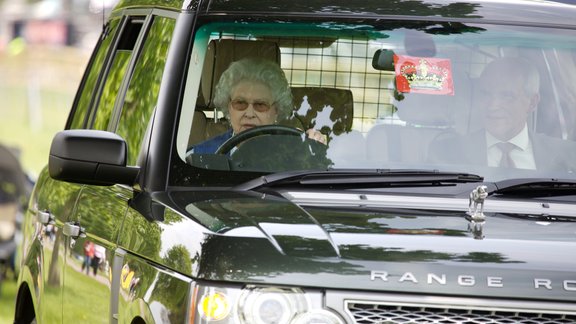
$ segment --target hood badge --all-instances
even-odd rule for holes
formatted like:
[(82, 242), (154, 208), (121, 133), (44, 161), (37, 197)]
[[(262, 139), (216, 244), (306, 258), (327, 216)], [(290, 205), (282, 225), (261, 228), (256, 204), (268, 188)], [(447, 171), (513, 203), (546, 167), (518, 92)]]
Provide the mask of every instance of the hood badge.
[(469, 196), (469, 203), (467, 215), (466, 217), (470, 222), (468, 226), (468, 230), (473, 233), (475, 239), (484, 239), (483, 231), (483, 227), (486, 218), (483, 212), (484, 202), (488, 195), (487, 186), (481, 185), (472, 190)]

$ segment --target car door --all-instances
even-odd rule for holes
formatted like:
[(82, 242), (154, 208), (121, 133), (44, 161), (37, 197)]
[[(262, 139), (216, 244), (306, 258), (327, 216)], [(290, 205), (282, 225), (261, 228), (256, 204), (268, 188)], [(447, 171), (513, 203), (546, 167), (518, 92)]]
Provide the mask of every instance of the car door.
[[(38, 285), (37, 290), (47, 302), (40, 304), (37, 313), (37, 321), (48, 323), (62, 323), (62, 290), (64, 279), (64, 264), (70, 242), (65, 234), (65, 225), (74, 209), (75, 204), (82, 187), (81, 185), (58, 181), (51, 179), (46, 167), (40, 174), (36, 183), (37, 189), (31, 197), (29, 212), (37, 217), (31, 218), (35, 224), (28, 224), (34, 231), (34, 240), (27, 244), (31, 244), (30, 255), (25, 258), (31, 262), (27, 266)], [(107, 54), (118, 26), (114, 21), (106, 26), (91, 58), (74, 102), (72, 111), (69, 116), (66, 128), (82, 128), (90, 114), (94, 88), (97, 84), (106, 61)]]
[[(103, 186), (86, 185), (81, 191), (74, 212), (66, 224), (72, 234), (69, 238), (71, 243), (66, 262), (63, 296), (64, 323), (73, 323), (79, 320), (94, 323), (116, 322), (119, 288), (118, 284), (122, 258), (117, 256), (116, 243), (130, 199), (133, 198), (133, 188), (125, 185)], [(151, 118), (156, 102), (169, 44), (174, 28), (174, 19), (160, 16), (154, 13), (144, 16), (138, 15), (124, 17), (122, 31), (111, 57), (111, 67), (98, 103), (98, 108), (92, 118), (92, 128), (116, 132), (124, 138), (128, 144), (128, 165), (136, 165), (137, 157), (146, 131), (147, 121)], [(84, 251), (84, 246), (93, 246), (93, 252), (87, 257)]]

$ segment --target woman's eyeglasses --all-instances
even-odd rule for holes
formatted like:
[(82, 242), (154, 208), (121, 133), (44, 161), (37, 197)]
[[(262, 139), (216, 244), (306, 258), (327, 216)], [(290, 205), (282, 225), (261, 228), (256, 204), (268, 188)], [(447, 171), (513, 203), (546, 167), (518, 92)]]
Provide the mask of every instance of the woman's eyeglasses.
[(252, 105), (254, 110), (258, 112), (268, 112), (273, 104), (274, 103), (270, 104), (266, 102), (260, 101), (255, 101), (251, 103), (241, 99), (235, 99), (230, 102), (231, 106), (234, 110), (240, 111), (244, 111), (248, 108), (250, 104)]

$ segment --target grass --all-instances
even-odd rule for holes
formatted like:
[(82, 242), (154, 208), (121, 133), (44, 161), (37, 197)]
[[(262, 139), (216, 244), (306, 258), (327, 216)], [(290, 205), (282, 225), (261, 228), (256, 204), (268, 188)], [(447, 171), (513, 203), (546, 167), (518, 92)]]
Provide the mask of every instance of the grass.
[[(65, 305), (69, 307), (65, 311), (74, 321), (88, 323), (108, 323), (108, 317), (102, 314), (109, 314), (110, 291), (106, 286), (91, 275), (87, 275), (79, 271), (69, 271), (66, 278), (68, 286), (65, 290)], [(91, 301), (88, 309), (84, 303), (87, 299)], [(99, 273), (99, 279), (103, 279), (102, 273)]]
[[(104, 283), (106, 280), (100, 273), (98, 277), (87, 275), (80, 271), (80, 262), (76, 260), (69, 261), (66, 276), (67, 286), (64, 291), (65, 297), (65, 314), (76, 323), (105, 323), (109, 319), (101, 314), (108, 314), (109, 306), (109, 297), (110, 291)], [(2, 283), (2, 292), (0, 296), (0, 324), (8, 324), (13, 322), (16, 293), (16, 281), (10, 279)], [(44, 298), (45, 305), (44, 310), (62, 310), (58, 293), (59, 288), (46, 286)], [(58, 316), (54, 314), (48, 313), (44, 318), (44, 322), (51, 323), (58, 322)], [(90, 304), (87, 309), (85, 302), (88, 295), (90, 298)], [(50, 255), (46, 255), (45, 260), (51, 260)], [(70, 322), (66, 320), (63, 322)]]
[[(63, 305), (65, 317), (63, 323), (108, 323), (108, 317), (102, 314), (109, 314), (110, 291), (105, 284), (99, 281), (94, 276), (86, 274), (80, 271), (80, 263), (75, 260), (70, 262), (74, 265), (68, 265), (66, 275), (66, 286), (64, 290), (64, 299), (61, 305), (58, 294), (58, 287), (46, 287), (44, 298), (45, 305), (44, 310), (59, 310)], [(47, 313), (44, 318), (44, 322), (49, 323), (54, 323), (58, 321), (57, 315), (52, 313)], [(98, 274), (98, 279), (103, 280), (102, 274)], [(89, 305), (85, 304), (88, 299)]]
[(21, 159), (24, 169), (33, 176), (37, 175), (47, 162), (47, 158), (52, 137), (57, 132), (63, 129), (78, 85), (88, 58), (87, 53), (71, 48), (30, 48), (16, 55), (0, 53), (0, 142), (18, 148), (21, 153)]
[[(23, 166), (26, 170), (34, 175), (38, 174), (47, 161), (51, 139), (56, 132), (63, 129), (67, 112), (57, 110), (60, 107), (69, 107), (71, 100), (68, 94), (51, 93), (46, 90), (38, 92), (45, 100), (53, 98), (57, 99), (54, 104), (46, 103), (46, 107), (42, 107), (42, 114), (35, 117), (37, 120), (33, 121), (28, 112), (24, 109), (19, 108), (2, 111), (0, 118), (2, 122), (0, 129), (0, 140), (5, 144), (16, 147), (21, 151), (21, 159)], [(20, 88), (6, 89), (0, 89), (0, 96), (8, 107), (26, 107), (24, 89)]]
[(0, 297), (0, 324), (7, 324), (12, 323), (13, 319), (14, 311), (14, 303), (16, 296), (16, 282), (13, 280), (7, 280), (2, 283), (2, 289)]

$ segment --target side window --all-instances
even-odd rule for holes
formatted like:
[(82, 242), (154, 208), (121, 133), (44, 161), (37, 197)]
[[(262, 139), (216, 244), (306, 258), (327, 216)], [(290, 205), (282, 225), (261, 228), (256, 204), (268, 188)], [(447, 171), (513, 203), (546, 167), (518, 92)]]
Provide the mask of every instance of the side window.
[(129, 148), (128, 165), (135, 165), (139, 148), (143, 139), (146, 128), (155, 106), (159, 93), (160, 85), (170, 43), (174, 29), (175, 23), (173, 19), (161, 17), (155, 17), (151, 27), (146, 38), (145, 44), (139, 56), (125, 97), (117, 132), (120, 135), (126, 140)]
[(83, 128), (87, 118), (87, 114), (98, 83), (98, 78), (101, 74), (103, 68), (105, 64), (106, 57), (113, 43), (112, 42), (117, 31), (120, 20), (118, 19), (110, 22), (108, 29), (102, 35), (103, 38), (100, 43), (97, 50), (94, 54), (90, 68), (84, 77), (83, 87), (78, 96), (75, 109), (73, 111), (70, 122), (69, 128), (74, 129)]
[(131, 56), (135, 47), (137, 40), (145, 20), (145, 17), (130, 17), (125, 24), (116, 49), (113, 55), (112, 61), (108, 75), (102, 89), (102, 93), (100, 99), (97, 104), (96, 114), (91, 128), (99, 130), (107, 130), (116, 100), (121, 89), (123, 80), (129, 65)]

